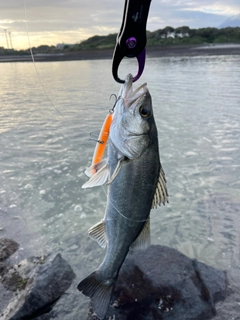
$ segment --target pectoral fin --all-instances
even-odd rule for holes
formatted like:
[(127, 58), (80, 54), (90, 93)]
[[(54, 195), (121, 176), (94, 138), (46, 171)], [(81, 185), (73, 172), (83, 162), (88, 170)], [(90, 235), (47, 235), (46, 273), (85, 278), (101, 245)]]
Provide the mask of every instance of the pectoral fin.
[(148, 219), (143, 228), (141, 232), (137, 238), (132, 244), (130, 247), (130, 250), (136, 250), (145, 249), (149, 247), (150, 245), (150, 219)]
[(120, 159), (119, 160), (115, 169), (110, 179), (107, 184), (109, 184), (115, 179), (119, 172), (121, 168), (122, 163), (125, 158), (124, 157)]
[(153, 200), (152, 204), (152, 208), (157, 208), (157, 206), (163, 204), (165, 205), (166, 201), (168, 204), (168, 195), (166, 183), (165, 175), (163, 170), (161, 166), (160, 170), (159, 179), (157, 185), (157, 186)]
[[(109, 177), (109, 169), (105, 159), (105, 162), (102, 161), (92, 166), (85, 171), (85, 174), (91, 177), (82, 187), (83, 188), (89, 188), (102, 185), (106, 183)], [(93, 170), (96, 170), (94, 174)], [(93, 172), (92, 174), (90, 173)]]
[(88, 235), (93, 239), (98, 242), (99, 245), (103, 248), (105, 248), (107, 243), (107, 241), (105, 229), (104, 221), (102, 220), (88, 230)]

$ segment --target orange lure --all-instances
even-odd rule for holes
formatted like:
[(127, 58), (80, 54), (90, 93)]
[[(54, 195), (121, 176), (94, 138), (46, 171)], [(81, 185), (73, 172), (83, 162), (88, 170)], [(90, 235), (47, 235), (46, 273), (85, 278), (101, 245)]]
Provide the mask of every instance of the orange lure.
[[(93, 165), (101, 161), (105, 150), (109, 134), (110, 130), (110, 128), (113, 118), (113, 114), (111, 113), (109, 113), (106, 118), (103, 124), (101, 131), (99, 135), (97, 144), (96, 145), (92, 161), (92, 165)], [(97, 170), (93, 169), (91, 174), (95, 174)]]

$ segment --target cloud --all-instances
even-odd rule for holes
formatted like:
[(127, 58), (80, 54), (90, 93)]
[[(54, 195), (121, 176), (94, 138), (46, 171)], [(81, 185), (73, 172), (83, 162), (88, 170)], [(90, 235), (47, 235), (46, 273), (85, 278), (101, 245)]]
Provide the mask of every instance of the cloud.
[[(124, 0), (25, 0), (29, 34), (33, 45), (39, 45), (41, 40), (46, 44), (56, 44), (60, 42), (72, 43), (76, 43), (96, 34), (103, 35), (119, 32), (123, 14)], [(148, 30), (153, 31), (167, 26), (179, 27), (177, 26), (187, 25), (191, 28), (197, 28), (210, 26), (215, 27), (231, 16), (240, 13), (240, 5), (239, 0), (229, 0), (227, 3), (222, 0), (210, 2), (206, 0), (152, 0), (149, 15), (147, 26)], [(7, 0), (0, 3), (0, 39), (0, 46), (5, 46), (6, 41), (3, 28), (10, 29), (13, 39), (14, 46), (22, 47), (28, 47), (25, 19), (24, 1), (15, 0)]]
[(198, 28), (205, 27), (209, 26), (216, 27), (223, 21), (227, 18), (234, 15), (240, 13), (240, 4), (239, 0), (231, 0), (227, 2), (221, 0), (219, 1), (214, 1), (210, 2), (206, 0), (189, 1), (185, 0), (179, 0), (175, 1), (171, 0), (161, 0), (156, 1), (152, 1), (151, 9), (149, 17), (153, 21), (158, 21), (161, 25), (159, 28), (169, 25), (176, 27), (180, 26), (183, 23), (188, 26), (192, 28)]

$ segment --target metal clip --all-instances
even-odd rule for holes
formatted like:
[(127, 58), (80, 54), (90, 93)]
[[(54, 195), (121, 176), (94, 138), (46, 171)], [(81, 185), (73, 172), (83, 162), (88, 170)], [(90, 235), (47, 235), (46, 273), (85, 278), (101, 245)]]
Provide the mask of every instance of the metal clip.
[(151, 0), (125, 0), (123, 19), (120, 31), (117, 37), (115, 49), (113, 55), (112, 73), (115, 80), (120, 83), (124, 83), (124, 80), (121, 80), (118, 76), (118, 68), (121, 62), (124, 57), (130, 57), (128, 58), (136, 57), (138, 61), (138, 70), (137, 75), (133, 78), (133, 82), (139, 79), (144, 69), (146, 53), (145, 49), (146, 43), (146, 26), (149, 9)]

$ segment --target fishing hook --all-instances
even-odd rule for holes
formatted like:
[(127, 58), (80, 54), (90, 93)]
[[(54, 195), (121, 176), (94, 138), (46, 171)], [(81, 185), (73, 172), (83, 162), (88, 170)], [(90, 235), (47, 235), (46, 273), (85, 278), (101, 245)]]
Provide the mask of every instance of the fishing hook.
[(91, 131), (89, 135), (90, 135), (89, 141), (94, 141), (100, 144), (104, 144), (104, 141), (98, 139), (96, 134), (95, 134), (92, 132)]

